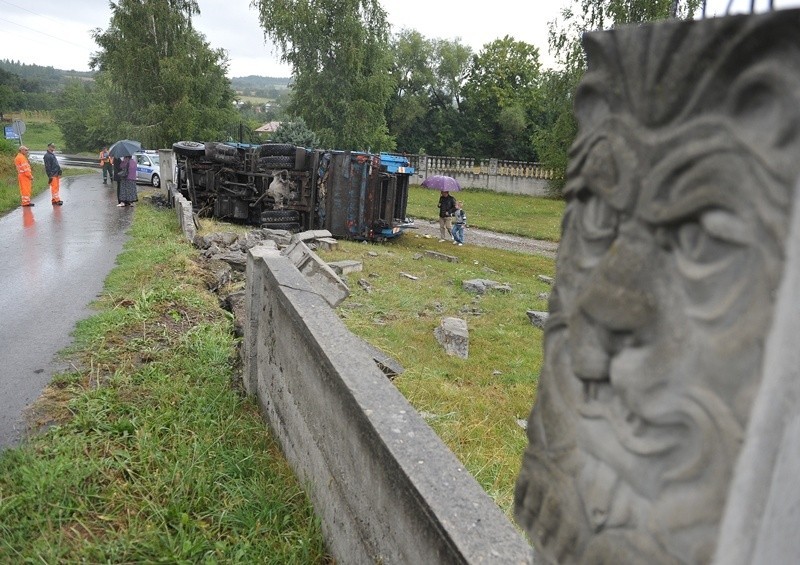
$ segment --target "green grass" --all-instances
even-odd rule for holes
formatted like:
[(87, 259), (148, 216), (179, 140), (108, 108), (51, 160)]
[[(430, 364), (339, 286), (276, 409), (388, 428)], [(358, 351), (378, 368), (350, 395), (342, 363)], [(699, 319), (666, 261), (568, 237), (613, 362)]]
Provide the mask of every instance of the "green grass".
[(0, 562), (5, 563), (293, 563), (327, 563), (318, 520), (253, 403), (240, 397), (231, 385), (237, 363), (231, 318), (205, 289), (203, 275), (192, 261), (197, 252), (181, 240), (173, 212), (137, 206), (132, 236), (96, 305), (98, 314), (78, 324), (75, 344), (67, 353), (74, 370), (57, 376), (30, 416), (50, 429), (19, 448), (9, 449), (0, 454)]
[[(16, 145), (12, 148), (3, 142), (0, 146), (0, 216), (20, 206), (20, 193), (14, 161), (16, 153)], [(32, 193), (32, 197), (49, 190), (43, 164), (39, 163), (31, 163), (34, 179)], [(86, 169), (64, 168), (64, 176), (73, 176), (86, 174)]]
[[(510, 518), (514, 485), (527, 439), (517, 420), (526, 420), (532, 406), (542, 360), (541, 331), (530, 323), (525, 310), (545, 310), (549, 286), (537, 279), (536, 274), (554, 276), (554, 261), (541, 257), (470, 246), (454, 248), (423, 237), (407, 235), (391, 244), (372, 246), (350, 242), (339, 242), (339, 249), (320, 253), (326, 261), (355, 259), (363, 262), (363, 271), (346, 276), (352, 294), (337, 310), (349, 329), (396, 359), (406, 370), (393, 382), (419, 412), (425, 414), (430, 425)], [(469, 358), (464, 360), (447, 355), (432, 334), (444, 316), (465, 318), (469, 329)], [(494, 292), (478, 296), (463, 290), (462, 281), (476, 278), (487, 279), (510, 285), (510, 293)], [(445, 262), (424, 255), (430, 249), (458, 257), (458, 263)], [(368, 282), (372, 292), (365, 291), (358, 280)], [(415, 281), (400, 274), (418, 277)]]
[(64, 137), (59, 127), (52, 121), (52, 117), (46, 112), (24, 112), (18, 115), (14, 114), (14, 118), (20, 119), (25, 122), (26, 130), (22, 137), (23, 144), (35, 151), (39, 150), (45, 151), (48, 143), (53, 142), (60, 149), (64, 149)]
[[(78, 324), (75, 345), (67, 354), (75, 369), (57, 376), (30, 416), (49, 430), (21, 447), (0, 454), (0, 562), (203, 562), (328, 563), (317, 518), (252, 401), (241, 399), (232, 383), (238, 367), (230, 317), (204, 288), (204, 276), (192, 260), (198, 252), (181, 239), (173, 213), (142, 204), (137, 209), (131, 238), (97, 303), (98, 314)], [(472, 246), (444, 246), (431, 239), (407, 234), (395, 242), (379, 245), (340, 241), (336, 250), (320, 252), (324, 260), (359, 259), (365, 268), (346, 277), (353, 295), (336, 310), (349, 329), (396, 359), (406, 369), (394, 382), (509, 518), (513, 503), (513, 490), (527, 439), (517, 421), (527, 418), (534, 401), (542, 358), (541, 331), (530, 324), (525, 310), (545, 310), (549, 287), (535, 276), (555, 274), (552, 259)], [(458, 195), (465, 203), (473, 227), (559, 225), (563, 202), (480, 191), (464, 191)], [(447, 356), (432, 333), (445, 316), (464, 317), (469, 327), (469, 359)], [(437, 193), (414, 187), (409, 201), (409, 216), (435, 218)], [(463, 281), (476, 277), (508, 284), (512, 291), (472, 295), (462, 288)], [(458, 263), (443, 262), (426, 256), (427, 249), (458, 256)], [(229, 226), (203, 221), (203, 230), (230, 230)], [(557, 230), (550, 227), (541, 238), (557, 240)], [(531, 210), (542, 215), (536, 222), (530, 221)]]
[[(564, 200), (502, 193), (478, 189), (466, 189), (453, 194), (457, 200), (463, 200), (470, 227), (479, 228), (549, 241), (558, 241), (560, 237), (561, 225), (565, 204)], [(407, 215), (414, 218), (429, 219), (438, 219), (437, 204), (440, 192), (416, 186), (410, 186)]]

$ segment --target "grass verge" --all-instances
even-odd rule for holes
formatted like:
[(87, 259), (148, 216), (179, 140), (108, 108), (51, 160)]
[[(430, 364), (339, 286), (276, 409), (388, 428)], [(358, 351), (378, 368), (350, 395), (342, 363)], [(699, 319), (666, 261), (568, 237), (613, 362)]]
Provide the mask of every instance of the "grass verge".
[(77, 324), (75, 343), (66, 353), (74, 369), (57, 376), (30, 416), (49, 429), (20, 447), (0, 453), (0, 563), (42, 562), (129, 563), (151, 562), (312, 563), (327, 562), (317, 518), (252, 402), (243, 399), (231, 385), (236, 363), (230, 317), (204, 288), (203, 275), (194, 264), (195, 250), (176, 236), (177, 228), (173, 213), (142, 205), (137, 208), (130, 239), (96, 304), (98, 314)]
[[(452, 194), (456, 199), (463, 201), (468, 220), (468, 224), (472, 227), (549, 241), (559, 241), (561, 233), (561, 220), (565, 207), (565, 200), (559, 199), (534, 197), (489, 191), (480, 189), (466, 189)], [(417, 186), (410, 186), (407, 214), (409, 217), (433, 220), (438, 219), (438, 207), (439, 192)]]
[[(507, 515), (511, 517), (514, 486), (527, 440), (519, 421), (526, 420), (532, 406), (542, 360), (542, 331), (531, 324), (525, 310), (545, 310), (549, 286), (535, 275), (554, 276), (554, 262), (547, 258), (472, 246), (457, 247), (409, 234), (392, 243), (378, 246), (341, 241), (335, 251), (319, 252), (327, 262), (352, 258), (362, 262), (364, 271), (346, 276), (351, 295), (337, 310), (348, 329), (393, 357), (406, 369), (393, 382)], [(448, 356), (434, 337), (434, 329), (449, 315), (467, 320), (469, 332), (469, 357), (462, 359)], [(472, 279), (489, 279), (508, 286), (509, 291), (492, 291), (479, 296), (463, 289), (462, 282)], [(458, 263), (433, 259), (426, 251), (437, 251), (457, 258)]]

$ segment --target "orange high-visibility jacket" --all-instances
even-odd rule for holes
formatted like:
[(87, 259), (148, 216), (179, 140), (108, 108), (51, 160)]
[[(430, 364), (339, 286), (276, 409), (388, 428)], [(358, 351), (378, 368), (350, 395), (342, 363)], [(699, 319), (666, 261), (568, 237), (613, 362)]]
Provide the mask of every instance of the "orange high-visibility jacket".
[(18, 153), (15, 158), (15, 165), (17, 170), (18, 176), (20, 182), (26, 181), (27, 183), (31, 182), (33, 178), (30, 164), (26, 156), (22, 153)]
[(101, 151), (99, 155), (100, 164), (101, 166), (106, 163), (111, 163), (112, 159), (108, 151)]

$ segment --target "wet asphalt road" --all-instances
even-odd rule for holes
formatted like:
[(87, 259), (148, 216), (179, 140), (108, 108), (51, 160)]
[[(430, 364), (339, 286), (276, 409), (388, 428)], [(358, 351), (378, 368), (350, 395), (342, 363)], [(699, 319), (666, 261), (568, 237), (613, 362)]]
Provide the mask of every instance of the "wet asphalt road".
[(0, 449), (18, 443), (24, 431), (23, 412), (40, 394), (54, 373), (64, 368), (55, 355), (72, 342), (71, 333), (79, 320), (89, 317), (93, 312), (88, 306), (102, 291), (104, 282), (124, 244), (135, 208), (117, 208), (115, 185), (103, 185), (99, 171), (83, 176), (62, 178), (61, 189), (62, 206), (51, 206), (49, 189), (35, 198), (33, 208), (18, 208), (0, 218)]

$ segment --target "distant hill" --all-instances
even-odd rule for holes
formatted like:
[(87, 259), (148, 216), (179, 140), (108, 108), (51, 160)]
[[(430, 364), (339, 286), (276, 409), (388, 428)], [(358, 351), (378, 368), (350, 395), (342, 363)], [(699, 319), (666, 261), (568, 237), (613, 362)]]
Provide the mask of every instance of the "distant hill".
[(88, 71), (62, 70), (56, 69), (51, 66), (46, 67), (33, 64), (26, 64), (6, 59), (0, 60), (0, 69), (12, 74), (16, 75), (28, 83), (38, 83), (40, 91), (52, 92), (60, 90), (68, 79), (90, 80), (94, 80), (94, 72)]
[(281, 90), (289, 88), (292, 79), (288, 77), (268, 77), (251, 75), (244, 77), (235, 77), (231, 79), (231, 84), (233, 89), (238, 92), (264, 90)]

